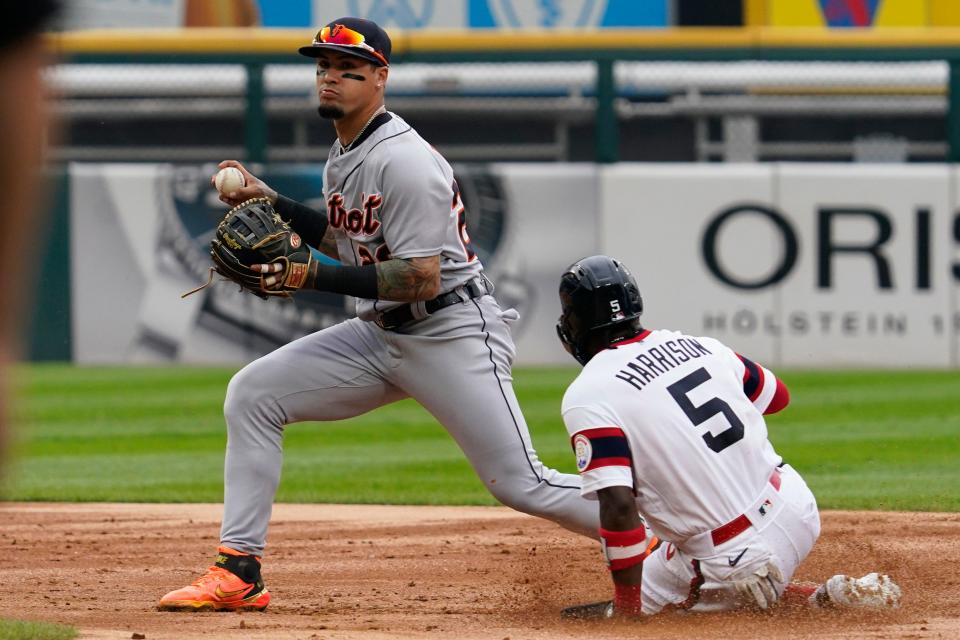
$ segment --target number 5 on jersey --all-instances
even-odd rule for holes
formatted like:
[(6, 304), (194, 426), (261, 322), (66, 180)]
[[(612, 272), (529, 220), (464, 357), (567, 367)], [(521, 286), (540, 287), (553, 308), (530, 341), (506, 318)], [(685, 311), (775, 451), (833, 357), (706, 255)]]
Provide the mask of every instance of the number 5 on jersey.
[(692, 390), (709, 381), (712, 376), (702, 367), (667, 387), (667, 390), (694, 425), (698, 426), (717, 414), (721, 412), (729, 424), (729, 428), (715, 435), (708, 431), (702, 436), (708, 447), (718, 453), (739, 441), (744, 437), (744, 425), (728, 403), (715, 396), (700, 406), (693, 405), (688, 395)]

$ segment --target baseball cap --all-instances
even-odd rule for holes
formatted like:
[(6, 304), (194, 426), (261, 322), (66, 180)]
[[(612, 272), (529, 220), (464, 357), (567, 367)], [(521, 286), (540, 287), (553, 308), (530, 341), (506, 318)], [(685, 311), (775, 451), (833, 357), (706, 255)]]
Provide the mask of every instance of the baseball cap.
[(317, 57), (320, 51), (327, 49), (339, 51), (363, 58), (381, 66), (389, 66), (391, 47), (391, 40), (385, 31), (375, 23), (366, 19), (351, 17), (343, 17), (329, 23), (319, 30), (311, 44), (299, 48), (299, 54), (309, 57)]

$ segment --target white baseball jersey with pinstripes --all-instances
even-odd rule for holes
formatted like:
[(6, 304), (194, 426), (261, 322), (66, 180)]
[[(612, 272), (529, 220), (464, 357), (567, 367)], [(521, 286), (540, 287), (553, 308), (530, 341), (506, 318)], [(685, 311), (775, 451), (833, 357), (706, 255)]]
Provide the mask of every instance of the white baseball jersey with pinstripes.
[(714, 338), (688, 336), (672, 330), (646, 331), (594, 356), (565, 394), (561, 408), (574, 447), (586, 497), (595, 497), (598, 490), (612, 486), (629, 486), (636, 490), (638, 509), (656, 534), (667, 540), (680, 540), (708, 531), (739, 516), (754, 501), (781, 460), (769, 442), (763, 414), (777, 391), (777, 381), (772, 372), (742, 357)]

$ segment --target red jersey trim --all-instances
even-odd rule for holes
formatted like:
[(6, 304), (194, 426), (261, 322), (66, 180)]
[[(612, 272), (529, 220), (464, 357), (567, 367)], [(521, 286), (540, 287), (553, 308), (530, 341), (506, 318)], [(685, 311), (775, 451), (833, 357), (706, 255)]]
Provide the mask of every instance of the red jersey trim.
[(788, 405), (790, 401), (790, 396), (789, 391), (784, 383), (778, 378), (775, 392), (773, 397), (767, 408), (763, 413), (766, 415), (777, 413)]
[(630, 458), (626, 457), (607, 457), (605, 458), (598, 458), (592, 459), (587, 467), (581, 472), (587, 472), (598, 468), (614, 466), (623, 467), (632, 469), (632, 462)]
[(637, 335), (631, 338), (613, 344), (608, 347), (610, 349), (614, 349), (621, 346), (638, 342), (642, 341), (652, 333), (652, 330), (644, 330)]
[(622, 429), (618, 427), (598, 427), (596, 428), (590, 428), (579, 431), (571, 437), (571, 442), (578, 435), (583, 435), (591, 439), (605, 437), (626, 437)]

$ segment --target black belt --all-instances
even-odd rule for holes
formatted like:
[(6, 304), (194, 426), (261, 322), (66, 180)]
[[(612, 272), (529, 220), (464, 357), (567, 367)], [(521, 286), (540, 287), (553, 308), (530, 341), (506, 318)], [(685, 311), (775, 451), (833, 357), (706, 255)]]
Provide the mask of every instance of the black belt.
[[(427, 301), (423, 305), (428, 316), (443, 308), (471, 299), (477, 298), (492, 292), (493, 286), (488, 284), (488, 280), (482, 275), (472, 279), (466, 283), (449, 292)], [(413, 311), (414, 303), (380, 313), (375, 320), (376, 324), (385, 330), (393, 330), (418, 318)]]

